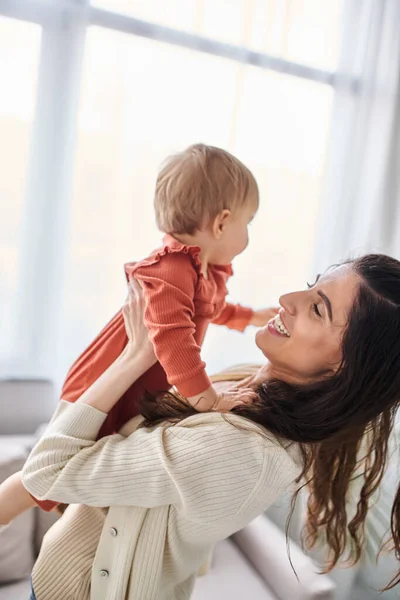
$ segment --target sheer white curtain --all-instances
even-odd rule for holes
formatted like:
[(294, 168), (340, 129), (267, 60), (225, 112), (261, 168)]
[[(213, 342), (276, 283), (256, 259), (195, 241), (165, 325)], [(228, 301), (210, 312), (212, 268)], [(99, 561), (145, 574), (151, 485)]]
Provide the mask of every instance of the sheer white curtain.
[(324, 191), (315, 261), (316, 270), (323, 270), (330, 264), (354, 254), (369, 251), (382, 251), (400, 257), (400, 182), (398, 168), (399, 163), (400, 123), (400, 2), (396, 0), (360, 0), (356, 2), (345, 2), (344, 34), (337, 74), (331, 133), (327, 156), (326, 173), (323, 187)]

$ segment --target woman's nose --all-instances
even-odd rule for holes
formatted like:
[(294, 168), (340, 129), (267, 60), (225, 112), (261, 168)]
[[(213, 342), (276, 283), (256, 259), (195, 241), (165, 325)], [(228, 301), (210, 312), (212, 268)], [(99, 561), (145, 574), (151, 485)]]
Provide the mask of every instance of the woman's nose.
[(287, 313), (293, 316), (295, 315), (296, 311), (296, 293), (290, 293), (282, 295), (279, 299), (279, 301), (280, 305), (284, 308)]

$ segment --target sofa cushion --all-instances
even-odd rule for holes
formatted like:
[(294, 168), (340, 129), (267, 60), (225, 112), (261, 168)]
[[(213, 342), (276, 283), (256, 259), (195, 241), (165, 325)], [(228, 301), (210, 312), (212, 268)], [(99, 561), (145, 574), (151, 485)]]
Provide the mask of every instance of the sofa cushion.
[(37, 427), (42, 423), (48, 421), (51, 417), (57, 404), (55, 389), (52, 382), (42, 379), (0, 379), (0, 405), (1, 409), (0, 434), (33, 434)]
[(228, 600), (242, 600), (246, 598), (253, 600), (277, 600), (276, 596), (270, 591), (262, 579), (258, 574), (251, 566), (237, 546), (230, 540), (225, 540), (218, 543), (213, 551), (211, 567), (206, 575), (197, 578), (193, 594), (190, 600), (221, 600), (226, 598)]
[[(1, 531), (0, 536), (0, 582), (13, 581), (26, 578), (30, 575), (34, 560), (33, 541), (35, 511), (29, 510), (12, 521), (9, 527)], [(26, 437), (0, 436), (0, 483), (14, 473), (22, 469), (32, 443), (32, 438)]]
[(0, 600), (28, 600), (30, 592), (30, 585), (29, 580), (25, 580), (11, 585), (0, 586)]

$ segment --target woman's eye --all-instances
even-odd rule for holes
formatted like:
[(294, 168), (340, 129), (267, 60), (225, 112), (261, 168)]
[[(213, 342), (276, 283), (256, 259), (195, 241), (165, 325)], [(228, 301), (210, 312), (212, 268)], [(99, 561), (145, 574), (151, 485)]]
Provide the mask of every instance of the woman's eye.
[(313, 303), (313, 308), (315, 313), (318, 317), (322, 317), (322, 316), (320, 312), (318, 306), (319, 305), (315, 303), (314, 305)]

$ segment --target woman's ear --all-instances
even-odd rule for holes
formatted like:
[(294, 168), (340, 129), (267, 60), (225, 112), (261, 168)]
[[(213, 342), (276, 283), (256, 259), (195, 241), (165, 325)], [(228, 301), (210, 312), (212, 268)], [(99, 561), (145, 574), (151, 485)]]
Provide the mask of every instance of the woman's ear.
[(223, 236), (226, 226), (228, 222), (231, 217), (231, 212), (229, 209), (225, 209), (219, 213), (215, 218), (212, 224), (212, 232), (215, 239), (219, 240)]

